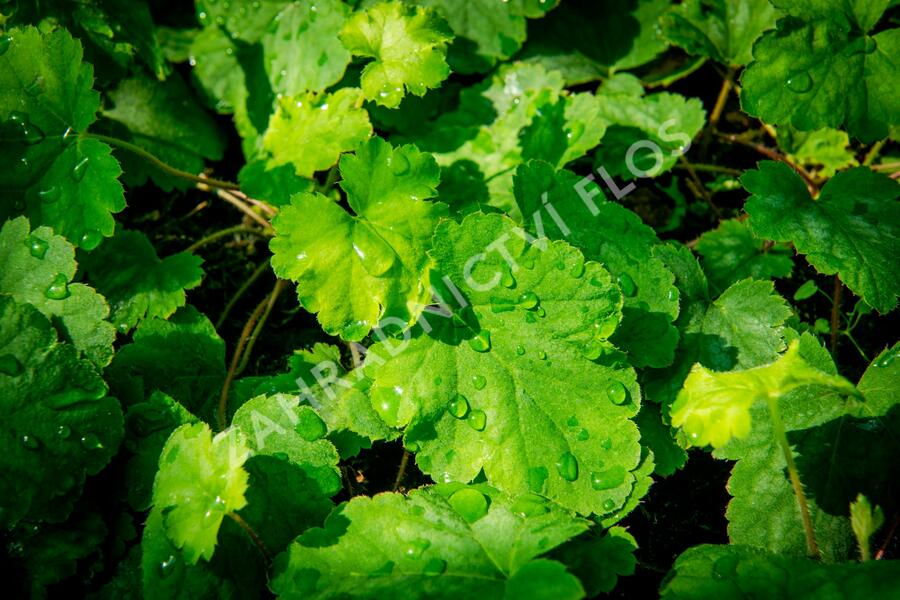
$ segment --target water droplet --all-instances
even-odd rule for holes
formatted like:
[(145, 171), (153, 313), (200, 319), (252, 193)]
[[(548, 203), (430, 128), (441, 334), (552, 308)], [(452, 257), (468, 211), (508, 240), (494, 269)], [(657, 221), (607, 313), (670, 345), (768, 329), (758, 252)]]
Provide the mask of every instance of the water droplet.
[(469, 414), (467, 421), (470, 427), (477, 431), (484, 431), (486, 424), (486, 414), (481, 410), (472, 410)]
[(615, 508), (616, 504), (612, 499), (606, 499), (603, 503), (602, 507), (604, 511), (609, 512), (610, 512)]
[(596, 360), (602, 355), (603, 351), (603, 346), (599, 342), (592, 340), (587, 343), (582, 349), (583, 355), (589, 360)]
[(801, 94), (808, 92), (813, 88), (813, 81), (808, 72), (804, 71), (793, 75), (787, 80), (786, 85), (790, 91)]
[(176, 559), (175, 555), (170, 555), (168, 558), (160, 562), (157, 570), (160, 578), (165, 579), (169, 577), (175, 571), (176, 563)]
[(521, 345), (517, 345), (515, 351), (517, 355), (521, 356), (525, 354), (525, 350), (524, 346)]
[(35, 437), (27, 434), (20, 437), (20, 442), (25, 449), (29, 450), (34, 451), (38, 450), (41, 446), (40, 441)]
[(56, 433), (59, 438), (64, 439), (68, 438), (71, 434), (71, 428), (66, 425), (60, 425), (57, 429)]
[(623, 484), (627, 475), (624, 467), (617, 465), (608, 469), (597, 471), (591, 473), (591, 483), (594, 490), (604, 490), (611, 489)]
[(6, 52), (10, 46), (12, 39), (9, 35), (2, 35), (0, 38), (0, 56), (6, 53)]
[(104, 447), (100, 439), (96, 435), (92, 434), (87, 434), (81, 437), (80, 442), (83, 447), (88, 450), (98, 450)]
[(512, 273), (508, 268), (501, 274), (501, 279), (500, 281), (502, 286), (508, 288), (512, 288), (516, 286), (516, 281)]
[(578, 427), (579, 423), (578, 418), (574, 415), (573, 415), (568, 418), (566, 422), (567, 426), (572, 428), (577, 427)]
[(308, 410), (303, 410), (298, 415), (298, 421), (295, 427), (295, 431), (305, 440), (311, 442), (323, 438), (327, 432), (327, 428), (324, 422), (315, 412)]
[(604, 340), (610, 337), (616, 330), (618, 323), (618, 319), (616, 313), (611, 313), (605, 316), (599, 317), (593, 322), (594, 330), (594, 335), (596, 338)]
[(590, 437), (590, 435), (587, 429), (581, 429), (575, 438), (579, 441), (587, 441)]
[(77, 182), (81, 182), (84, 178), (90, 163), (89, 157), (85, 156), (78, 160), (72, 169), (71, 173), (71, 177)]
[(436, 557), (434, 557), (427, 562), (423, 568), (423, 575), (431, 577), (440, 575), (446, 571), (447, 565), (446, 561)]
[(578, 476), (578, 465), (576, 457), (570, 452), (566, 452), (560, 456), (560, 457), (556, 463), (556, 468), (559, 475), (567, 481), (575, 481)]
[(546, 311), (542, 306), (538, 306), (535, 312), (539, 317), (543, 317), (546, 316)]
[(38, 196), (42, 203), (47, 204), (51, 204), (59, 200), (61, 196), (61, 189), (56, 186), (52, 186), (38, 191)]
[(529, 256), (529, 257), (524, 258), (521, 262), (522, 266), (526, 269), (528, 270), (532, 270), (535, 266), (535, 262), (534, 258)]
[(37, 75), (24, 89), (26, 94), (33, 97), (38, 95), (42, 93), (44, 88), (44, 79), (41, 75)]
[(22, 157), (17, 161), (13, 164), (12, 169), (13, 174), (17, 176), (23, 176), (28, 174), (31, 170), (31, 166), (29, 162), (26, 158)]
[(882, 357), (875, 361), (875, 366), (883, 368), (889, 366), (900, 354), (900, 347), (896, 350), (890, 351), (885, 353)]
[(582, 260), (578, 260), (573, 266), (570, 271), (570, 274), (575, 278), (581, 278), (585, 272), (585, 265)]
[(607, 396), (612, 403), (619, 405), (623, 404), (627, 399), (628, 394), (626, 389), (622, 383), (617, 381), (613, 381), (608, 384), (606, 388), (606, 392)]
[(473, 337), (468, 339), (469, 346), (477, 352), (488, 352), (491, 348), (490, 332), (486, 330), (482, 330)]
[(625, 297), (634, 297), (637, 292), (637, 287), (633, 279), (626, 273), (623, 273), (618, 276), (617, 281), (622, 293)]
[(406, 174), (410, 169), (410, 163), (408, 159), (401, 150), (396, 150), (391, 158), (390, 163), (391, 172), (396, 176), (400, 176)]
[(569, 129), (568, 133), (567, 138), (574, 142), (582, 136), (585, 130), (585, 125), (581, 122), (574, 122)]
[(607, 450), (611, 449), (613, 444), (611, 439), (607, 437), (600, 441), (600, 445), (603, 449)]
[(542, 350), (537, 352), (539, 360), (546, 360), (547, 356), (546, 352), (545, 352)]
[(88, 229), (83, 234), (79, 243), (79, 247), (85, 250), (90, 251), (98, 247), (102, 241), (103, 237), (99, 231), (92, 229)]
[(462, 488), (453, 493), (448, 499), (449, 505), (469, 523), (473, 523), (486, 515), (488, 510), (488, 505), (486, 497), (476, 490), (471, 488)]
[(424, 553), (432, 544), (427, 540), (420, 537), (409, 542), (405, 547), (404, 554), (409, 558), (416, 560), (420, 559)]
[(539, 303), (539, 299), (535, 292), (525, 292), (519, 296), (518, 301), (518, 305), (526, 309), (532, 309), (536, 307)]
[(0, 357), (0, 374), (6, 375), (12, 377), (16, 377), (22, 374), (24, 370), (22, 363), (12, 354), (5, 354)]
[(527, 471), (527, 482), (530, 490), (535, 493), (542, 493), (544, 490), (545, 483), (549, 475), (549, 473), (546, 467), (540, 466), (542, 467), (530, 467)]
[(389, 425), (394, 425), (399, 423), (398, 416), (402, 392), (402, 388), (395, 386), (391, 388), (385, 388), (381, 387), (375, 388), (371, 391), (371, 398), (373, 406), (381, 418)]
[(62, 300), (68, 298), (70, 294), (68, 287), (68, 279), (64, 274), (60, 273), (53, 280), (44, 293), (46, 298), (54, 300)]
[(364, 268), (371, 276), (378, 277), (387, 272), (395, 264), (396, 255), (392, 248), (368, 225), (359, 222), (353, 230), (353, 248)]
[(450, 403), (448, 406), (448, 411), (454, 418), (461, 419), (466, 417), (469, 411), (469, 404), (467, 400), (463, 395), (457, 394), (455, 398)]
[(482, 390), (486, 385), (486, 378), (481, 375), (474, 375), (472, 378), (472, 383), (476, 390)]
[(535, 494), (525, 494), (516, 499), (513, 503), (510, 508), (514, 513), (526, 518), (539, 516), (548, 513), (549, 509), (544, 498)]

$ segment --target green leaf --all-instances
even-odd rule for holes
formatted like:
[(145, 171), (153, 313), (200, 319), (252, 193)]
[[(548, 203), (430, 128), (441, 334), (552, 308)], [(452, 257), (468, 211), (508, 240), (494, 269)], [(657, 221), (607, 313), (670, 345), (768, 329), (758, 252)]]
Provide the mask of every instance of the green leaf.
[(561, 241), (526, 244), (512, 221), (499, 215), (473, 214), (460, 224), (444, 220), (435, 234), (433, 285), (445, 303), (457, 297), (456, 316), (426, 312), (408, 341), (388, 340), (369, 349), (365, 369), (374, 382), (370, 393), (373, 405), (387, 425), (405, 428), (405, 445), (416, 450), (417, 465), (436, 480), (472, 481), (483, 470), (488, 482), (510, 494), (539, 493), (583, 514), (607, 514), (624, 505), (631, 492), (641, 455), (637, 431), (630, 419), (639, 409), (640, 395), (633, 370), (620, 363), (622, 357), (605, 339), (621, 319), (621, 294), (599, 264), (585, 261), (579, 252)]
[(320, 92), (340, 80), (350, 59), (350, 54), (341, 42), (338, 36), (349, 12), (345, 4), (337, 0), (303, 0), (289, 3), (276, 15), (261, 39), (265, 68), (274, 92), (288, 96), (297, 95), (307, 91)]
[(297, 177), (291, 165), (283, 165), (274, 169), (267, 170), (266, 161), (261, 159), (246, 164), (241, 169), (238, 175), (238, 180), (242, 191), (247, 195), (255, 199), (264, 201), (279, 207), (289, 204), (291, 196), (304, 192), (312, 192), (316, 185), (313, 180)]
[[(300, 536), (277, 562), (272, 588), (280, 597), (331, 598), (340, 597), (419, 598), (500, 597), (531, 598), (582, 598), (581, 584), (559, 562), (536, 558), (587, 529), (589, 523), (533, 494), (515, 500), (485, 485), (445, 484), (413, 490), (407, 497), (396, 493), (383, 493), (372, 498), (356, 497), (333, 512), (323, 529), (313, 529)], [(470, 512), (462, 497), (481, 500), (478, 511)]]
[(4, 266), (0, 276), (0, 293), (11, 295), (17, 302), (31, 304), (56, 324), (62, 337), (71, 343), (84, 356), (100, 367), (107, 365), (112, 358), (115, 329), (107, 320), (109, 309), (106, 299), (84, 283), (71, 283), (76, 274), (75, 250), (71, 244), (47, 227), (38, 227), (31, 233), (28, 219), (21, 217), (5, 223), (0, 231), (0, 261)]
[(587, 534), (574, 539), (559, 547), (551, 556), (564, 564), (577, 576), (586, 589), (588, 598), (599, 594), (611, 592), (615, 587), (619, 577), (633, 575), (637, 561), (633, 552), (638, 549), (634, 537), (621, 527), (614, 527), (607, 530), (604, 536), (598, 536)]
[(539, 2), (532, 0), (510, 0), (499, 5), (491, 0), (472, 0), (460, 3), (453, 0), (425, 0), (421, 3), (436, 9), (446, 20), (457, 38), (451, 47), (449, 58), (454, 69), (464, 73), (487, 72), (498, 62), (510, 58), (519, 50), (526, 37), (526, 18), (538, 18), (558, 4), (558, 0)]
[(310, 178), (314, 172), (326, 169), (336, 163), (340, 154), (355, 148), (371, 135), (372, 129), (367, 112), (361, 107), (362, 91), (355, 88), (342, 88), (331, 94), (307, 93), (280, 99), (262, 140), (262, 145), (270, 154), (268, 165), (269, 169), (291, 163), (297, 176)]
[(746, 438), (751, 428), (750, 407), (762, 400), (776, 399), (796, 388), (813, 385), (825, 387), (849, 395), (859, 395), (855, 387), (846, 380), (823, 372), (809, 365), (799, 354), (799, 342), (793, 342), (786, 353), (774, 363), (746, 370), (718, 373), (696, 364), (687, 378), (683, 388), (672, 407), (672, 425), (683, 429), (694, 445), (701, 446), (710, 445), (716, 448), (723, 446), (733, 437)]
[[(214, 161), (222, 159), (226, 140), (214, 120), (200, 105), (180, 77), (175, 74), (162, 83), (143, 77), (127, 78), (107, 94), (111, 103), (101, 110), (101, 115), (119, 125), (124, 131), (113, 131), (116, 136), (132, 142), (170, 166), (195, 174), (203, 171), (204, 159)], [(133, 186), (142, 185), (151, 176), (155, 184), (167, 191), (192, 185), (154, 167), (143, 158), (123, 150), (119, 155), (124, 165), (126, 182)]]
[(277, 275), (297, 282), (300, 301), (307, 310), (315, 313), (326, 332), (351, 340), (360, 340), (383, 318), (399, 319), (404, 323), (412, 323), (432, 297), (423, 282), (427, 266), (426, 250), (430, 247), (432, 234), (439, 218), (447, 213), (445, 205), (424, 200), (435, 195), (440, 173), (432, 157), (411, 146), (393, 148), (378, 137), (358, 149), (356, 154), (343, 157), (340, 163), (342, 183), (352, 215), (322, 194), (301, 194), (293, 197), (290, 206), (284, 207), (273, 223), (277, 234), (270, 244), (273, 254), (272, 265)]
[(671, 169), (677, 161), (678, 157), (687, 151), (694, 137), (698, 134), (705, 124), (705, 112), (699, 100), (665, 92), (645, 95), (639, 80), (630, 74), (621, 73), (614, 76), (604, 83), (597, 92), (598, 114), (608, 124), (602, 145), (595, 154), (595, 166), (605, 168), (610, 175), (632, 179), (636, 177), (654, 177)]
[(234, 0), (227, 2), (221, 2), (217, 0), (201, 0), (196, 2), (197, 18), (204, 27), (214, 25), (224, 28), (232, 38), (248, 44), (254, 44), (260, 40), (273, 20), (291, 0)]
[(611, 71), (634, 69), (651, 61), (666, 50), (668, 44), (659, 33), (658, 18), (669, 8), (670, 2), (666, 0), (567, 0), (545, 18), (530, 25), (527, 42), (521, 55), (529, 62), (537, 62), (549, 70), (560, 70), (569, 86), (607, 78)]
[(635, 420), (641, 433), (641, 443), (652, 451), (654, 459), (654, 473), (663, 476), (672, 475), (686, 464), (688, 457), (686, 450), (678, 443), (668, 422), (663, 420), (661, 408), (655, 404), (645, 403)]
[(691, 251), (683, 246), (662, 245), (654, 248), (654, 255), (663, 260), (676, 277), (676, 287), (680, 290), (681, 312), (676, 324), (682, 336), (675, 361), (669, 368), (651, 371), (645, 379), (645, 392), (650, 399), (667, 405), (674, 401), (694, 363), (699, 363), (708, 368), (717, 371), (752, 368), (774, 361), (785, 348), (784, 337), (784, 323), (792, 313), (784, 299), (776, 294), (772, 282), (747, 279), (735, 283), (714, 299), (709, 294), (707, 281)]
[(754, 46), (754, 58), (742, 75), (741, 103), (744, 111), (774, 125), (791, 124), (803, 132), (825, 127), (845, 129), (866, 143), (887, 137), (889, 127), (897, 124), (900, 113), (900, 100), (893, 92), (899, 84), (897, 58), (900, 51), (900, 29), (887, 29), (875, 35), (868, 35), (886, 6), (884, 1), (847, 4), (837, 8), (825, 0), (779, 0), (773, 3), (791, 15), (778, 21), (774, 30), (764, 34)]
[(186, 252), (160, 259), (147, 237), (140, 232), (120, 230), (113, 238), (107, 241), (96, 251), (85, 256), (83, 263), (90, 279), (104, 295), (114, 308), (110, 320), (122, 332), (130, 331), (143, 320), (156, 317), (164, 319), (186, 304), (185, 291), (199, 286), (203, 275), (201, 267), (202, 259)]
[(754, 42), (763, 32), (774, 27), (778, 11), (768, 0), (741, 0), (737, 1), (715, 0), (689, 0), (671, 9), (661, 20), (664, 34), (669, 40), (691, 54), (704, 56), (733, 67), (745, 65), (752, 60), (751, 50)]
[(0, 295), (0, 414), (4, 425), (0, 446), (0, 525), (7, 529), (23, 519), (61, 521), (66, 518), (81, 491), (86, 476), (98, 473), (108, 462), (117, 449), (123, 434), (122, 415), (118, 402), (107, 395), (107, 388), (92, 364), (78, 358), (74, 346), (58, 342), (50, 321), (29, 305), (18, 303), (8, 296)]
[(793, 268), (792, 251), (782, 246), (776, 246), (754, 236), (750, 227), (743, 221), (733, 219), (720, 222), (717, 229), (708, 231), (702, 235), (695, 246), (695, 250), (702, 256), (701, 264), (713, 289), (720, 292), (725, 290), (730, 285), (748, 277), (762, 279), (789, 277)]
[(176, 547), (181, 549), (188, 564), (196, 564), (201, 557), (209, 561), (213, 554), (220, 525), (226, 514), (238, 510), (246, 505), (245, 493), (249, 476), (242, 466), (250, 453), (240, 432), (229, 430), (213, 436), (206, 423), (181, 425), (168, 439), (160, 457), (159, 470), (154, 484), (153, 501), (156, 510), (161, 510), (166, 534)]
[(122, 187), (117, 179), (121, 170), (108, 145), (96, 140), (76, 137), (94, 121), (100, 96), (91, 89), (94, 74), (91, 66), (82, 62), (82, 47), (64, 30), (43, 34), (33, 27), (8, 31), (10, 43), (0, 58), (0, 134), (5, 141), (0, 157), (7, 166), (0, 174), (0, 186), (11, 193), (9, 199), (0, 210), (0, 217), (6, 218), (24, 211), (35, 224), (47, 225), (76, 245), (87, 250), (95, 248), (105, 236), (112, 236), (114, 228), (112, 213), (122, 210), (125, 205)]
[(607, 201), (598, 187), (568, 171), (556, 171), (546, 163), (532, 161), (517, 168), (514, 180), (514, 193), (528, 230), (535, 235), (565, 240), (579, 248), (587, 259), (602, 263), (614, 277), (624, 296), (623, 321), (612, 341), (628, 352), (631, 364), (637, 367), (651, 366), (664, 367), (672, 362), (679, 334), (672, 324), (679, 312), (677, 289), (673, 288), (674, 277), (661, 260), (652, 256), (651, 250), (659, 241), (652, 229), (643, 224), (637, 215), (618, 204)]
[(298, 397), (284, 394), (277, 394), (270, 396), (259, 396), (244, 403), (235, 413), (232, 424), (246, 436), (248, 446), (254, 455), (283, 457), (303, 470), (324, 495), (331, 496), (341, 489), (340, 473), (337, 468), (338, 455), (333, 445), (323, 437), (327, 434), (327, 426), (312, 408), (298, 405)]
[(366, 65), (361, 74), (361, 86), (366, 99), (391, 108), (397, 107), (406, 92), (422, 97), (428, 89), (436, 88), (451, 73), (446, 61), (446, 44), (454, 37), (446, 22), (434, 11), (396, 1), (383, 2), (353, 14), (347, 21), (339, 36), (352, 55), (374, 58), (373, 62)]
[(851, 524), (859, 546), (861, 556), (864, 561), (870, 559), (870, 548), (869, 541), (871, 537), (884, 523), (884, 514), (880, 507), (876, 506), (873, 508), (871, 504), (864, 495), (859, 494), (858, 498), (850, 506)]
[(742, 184), (752, 195), (744, 207), (750, 215), (750, 225), (757, 234), (767, 239), (792, 243), (820, 273), (828, 275), (837, 273), (850, 289), (883, 315), (897, 306), (897, 297), (900, 292), (900, 273), (896, 268), (896, 256), (900, 255), (900, 185), (887, 177), (862, 167), (841, 173), (827, 183), (816, 200), (811, 199), (802, 180), (789, 166), (771, 161), (762, 161), (758, 170), (747, 171), (741, 179)]
[(900, 586), (900, 566), (897, 561), (876, 561), (864, 563), (825, 564), (806, 558), (788, 557), (743, 546), (701, 545), (689, 549), (678, 557), (672, 572), (661, 590), (662, 600), (690, 600), (695, 599), (753, 597), (789, 600), (828, 600), (873, 598), (889, 596)]
[(153, 318), (143, 321), (134, 332), (132, 343), (122, 347), (105, 373), (114, 392), (129, 404), (143, 401), (157, 389), (174, 398), (190, 412), (203, 418), (212, 417), (214, 404), (218, 399), (225, 377), (225, 345), (210, 321), (193, 307), (187, 306), (177, 311), (167, 320)]
[(797, 162), (817, 170), (822, 177), (829, 178), (834, 176), (837, 171), (858, 165), (853, 151), (849, 148), (850, 142), (848, 134), (842, 131), (826, 128), (821, 129), (810, 132), (802, 132), (796, 131), (789, 127), (780, 127), (777, 133), (780, 146), (790, 153), (791, 157)]

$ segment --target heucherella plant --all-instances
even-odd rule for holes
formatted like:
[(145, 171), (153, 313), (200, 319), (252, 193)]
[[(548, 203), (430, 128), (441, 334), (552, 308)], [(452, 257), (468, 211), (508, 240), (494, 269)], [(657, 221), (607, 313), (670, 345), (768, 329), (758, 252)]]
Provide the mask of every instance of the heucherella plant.
[(900, 36), (898, 3), (885, 0), (247, 0), (0, 2), (0, 532), (9, 597), (423, 599), (733, 598), (893, 598), (900, 587), (900, 359), (895, 323), (900, 292)]

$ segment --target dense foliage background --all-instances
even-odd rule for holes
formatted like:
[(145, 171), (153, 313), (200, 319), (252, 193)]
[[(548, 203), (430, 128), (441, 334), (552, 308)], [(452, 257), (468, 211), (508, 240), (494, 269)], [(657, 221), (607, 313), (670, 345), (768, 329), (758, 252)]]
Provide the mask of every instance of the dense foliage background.
[(896, 311), (900, 286), (900, 13), (897, 0), (593, 0), (251, 1), (7, 0), (0, 3), (0, 509), (5, 589), (9, 597), (576, 598), (601, 596), (687, 598), (891, 598), (899, 591), (900, 367)]

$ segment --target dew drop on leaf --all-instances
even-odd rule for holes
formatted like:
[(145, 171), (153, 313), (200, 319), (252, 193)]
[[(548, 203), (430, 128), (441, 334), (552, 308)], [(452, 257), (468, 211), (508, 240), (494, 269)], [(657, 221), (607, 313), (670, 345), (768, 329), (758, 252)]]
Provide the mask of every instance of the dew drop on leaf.
[(567, 426), (574, 428), (574, 427), (578, 427), (579, 423), (577, 416), (573, 415), (568, 418), (566, 422)]
[(490, 331), (484, 330), (479, 332), (473, 337), (468, 340), (469, 346), (474, 350), (478, 352), (488, 352), (491, 348)]
[(507, 288), (511, 288), (515, 287), (516, 283), (515, 279), (512, 273), (509, 269), (505, 269), (502, 274), (500, 282), (502, 286)]
[(100, 439), (96, 435), (92, 434), (87, 434), (81, 438), (80, 442), (83, 447), (88, 450), (98, 450), (104, 447)]
[(496, 314), (511, 311), (515, 309), (515, 304), (510, 300), (505, 298), (497, 297), (491, 297), (490, 301), (491, 307), (491, 311)]
[(73, 180), (77, 182), (81, 182), (84, 178), (90, 163), (89, 157), (83, 157), (78, 160), (74, 166), (71, 171), (71, 176)]
[(578, 465), (576, 457), (570, 452), (564, 452), (559, 458), (556, 463), (556, 468), (559, 475), (567, 481), (575, 481), (578, 476)]
[(423, 538), (418, 538), (409, 542), (404, 549), (404, 553), (406, 557), (417, 560), (421, 558), (424, 553), (431, 545), (429, 541)]
[(25, 86), (24, 90), (27, 95), (34, 97), (39, 95), (43, 92), (44, 86), (44, 79), (41, 75), (37, 75), (29, 84)]
[(474, 430), (479, 431), (484, 431), (486, 424), (486, 414), (481, 410), (473, 410), (468, 414), (467, 422)]
[(594, 490), (605, 490), (615, 488), (624, 483), (626, 476), (626, 472), (623, 466), (617, 465), (608, 469), (597, 471), (591, 473), (591, 484)]
[(353, 231), (353, 248), (365, 270), (374, 277), (380, 276), (387, 272), (394, 264), (396, 260), (396, 255), (392, 248), (373, 230), (366, 224), (357, 224)]
[(32, 236), (27, 237), (24, 243), (29, 249), (31, 256), (38, 259), (43, 259), (45, 256), (49, 248), (49, 244), (44, 240), (32, 235)]
[(577, 441), (585, 441), (589, 439), (590, 435), (587, 429), (581, 429), (576, 437)]
[(388, 424), (394, 424), (398, 422), (398, 417), (402, 388), (396, 386), (391, 388), (376, 388), (372, 390), (371, 397), (373, 406), (381, 418)]
[(613, 510), (616, 506), (615, 502), (611, 499), (606, 499), (603, 503), (602, 507), (605, 511), (609, 512)]
[(157, 569), (160, 579), (166, 579), (174, 572), (176, 564), (176, 558), (174, 555), (170, 555), (166, 560), (160, 562)]
[(71, 434), (71, 428), (66, 425), (60, 425), (57, 429), (56, 433), (59, 438), (63, 439), (67, 439)]
[(516, 499), (510, 507), (511, 511), (525, 518), (538, 516), (545, 514), (549, 511), (544, 498), (536, 494), (529, 493), (521, 496)]
[(391, 172), (396, 176), (400, 176), (406, 174), (410, 169), (410, 162), (403, 152), (398, 150), (394, 152), (392, 157), (390, 160), (390, 164)]
[(82, 236), (79, 245), (83, 249), (89, 251), (98, 247), (102, 241), (103, 237), (99, 231), (92, 229), (88, 229)]
[(59, 200), (61, 196), (61, 191), (59, 187), (55, 186), (52, 186), (45, 188), (38, 191), (38, 196), (42, 203), (47, 204), (51, 204)]
[(809, 92), (813, 86), (813, 81), (808, 72), (803, 71), (793, 75), (787, 80), (786, 85), (789, 90), (796, 93), (800, 93), (800, 94)]
[(31, 435), (25, 435), (21, 436), (20, 441), (21, 445), (28, 450), (35, 451), (39, 449), (41, 445), (39, 440), (35, 437)]
[(527, 472), (527, 481), (529, 489), (533, 492), (538, 493), (543, 493), (545, 482), (549, 475), (548, 471), (546, 467), (540, 466), (542, 467), (530, 467)]
[(533, 292), (525, 292), (519, 296), (518, 301), (519, 306), (526, 309), (531, 309), (536, 307), (539, 303), (539, 299), (537, 295)]
[(423, 568), (423, 574), (430, 577), (437, 576), (445, 572), (448, 564), (442, 559), (434, 557), (427, 562)]
[(469, 405), (467, 400), (463, 395), (457, 394), (455, 398), (450, 403), (448, 407), (448, 412), (454, 417), (460, 419), (465, 418), (469, 411)]
[(0, 357), (0, 374), (7, 375), (7, 376), (16, 377), (22, 374), (24, 370), (22, 363), (12, 354), (5, 354)]
[(617, 277), (617, 282), (624, 296), (629, 297), (634, 297), (637, 292), (637, 286), (632, 278), (626, 273), (622, 273)]
[(521, 356), (525, 354), (525, 347), (520, 344), (521, 345), (517, 345), (515, 351), (517, 355)]
[(70, 294), (68, 287), (68, 278), (62, 273), (56, 275), (56, 276), (44, 292), (45, 297), (52, 300), (62, 300), (68, 298)]
[(538, 358), (541, 360), (546, 360), (547, 356), (546, 352), (542, 351), (539, 351), (538, 354)]
[(611, 449), (613, 444), (611, 439), (607, 437), (600, 441), (600, 445), (603, 449), (607, 450)]
[(12, 42), (12, 38), (8, 35), (2, 35), (0, 38), (0, 56), (6, 53)]
[(486, 515), (488, 510), (488, 504), (484, 495), (475, 489), (469, 488), (463, 488), (455, 492), (448, 498), (448, 502), (458, 514), (469, 523), (473, 523)]
[(486, 378), (481, 375), (474, 375), (472, 379), (473, 385), (476, 390), (481, 390), (485, 388), (486, 384)]
[(622, 383), (617, 381), (613, 381), (608, 384), (606, 388), (606, 392), (607, 396), (611, 402), (617, 405), (623, 404), (627, 399), (627, 391)]

